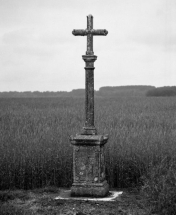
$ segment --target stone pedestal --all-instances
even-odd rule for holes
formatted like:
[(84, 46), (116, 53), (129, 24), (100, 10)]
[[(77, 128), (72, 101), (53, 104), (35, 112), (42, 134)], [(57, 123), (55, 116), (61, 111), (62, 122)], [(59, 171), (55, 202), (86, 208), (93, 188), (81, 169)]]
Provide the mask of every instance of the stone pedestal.
[(83, 196), (103, 197), (107, 195), (109, 191), (109, 186), (106, 180), (105, 179), (105, 171), (104, 150), (104, 146), (108, 140), (108, 136), (100, 135), (76, 135), (75, 137), (71, 137), (71, 142), (73, 146), (73, 183), (71, 189), (71, 195), (74, 196), (80, 196), (85, 197)]

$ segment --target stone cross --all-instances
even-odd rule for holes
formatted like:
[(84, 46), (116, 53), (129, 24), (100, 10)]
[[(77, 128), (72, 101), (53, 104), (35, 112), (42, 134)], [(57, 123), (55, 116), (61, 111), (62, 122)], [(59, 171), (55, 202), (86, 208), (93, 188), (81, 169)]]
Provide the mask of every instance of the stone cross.
[(88, 15), (87, 18), (87, 29), (83, 30), (81, 29), (75, 30), (75, 28), (72, 32), (73, 35), (78, 36), (87, 36), (87, 48), (86, 55), (83, 55), (82, 57), (86, 64), (85, 71), (86, 69), (86, 87), (85, 92), (86, 96), (85, 103), (85, 116), (86, 120), (83, 132), (83, 134), (97, 134), (96, 127), (95, 129), (94, 122), (94, 63), (97, 58), (98, 57), (94, 55), (93, 48), (93, 36), (98, 36), (96, 35), (105, 36), (108, 34), (108, 31), (104, 29), (99, 29), (97, 30), (93, 29), (93, 17), (92, 15)]
[(87, 36), (87, 48), (86, 55), (94, 55), (93, 48), (93, 34), (94, 36), (99, 35), (106, 36), (108, 33), (108, 31), (104, 29), (99, 29), (97, 30), (93, 29), (93, 17), (92, 15), (88, 15), (87, 18), (87, 29), (83, 30), (77, 29), (79, 30), (75, 30), (75, 29), (72, 31), (73, 35), (78, 36)]
[(85, 106), (85, 110), (86, 120), (85, 125), (81, 134), (76, 134), (76, 136), (71, 136), (70, 139), (71, 143), (73, 146), (73, 183), (71, 189), (71, 196), (82, 196), (103, 197), (108, 195), (109, 190), (109, 186), (106, 180), (105, 173), (104, 145), (108, 142), (108, 135), (98, 135), (96, 129), (94, 125), (94, 62), (98, 57), (94, 55), (93, 48), (93, 35), (107, 35), (108, 32), (105, 30), (93, 30), (93, 16), (89, 15), (87, 18), (87, 29), (83, 30), (73, 30), (73, 35), (78, 36), (87, 36), (87, 48), (86, 55), (82, 56), (86, 64), (85, 68), (86, 74), (86, 87), (85, 94), (86, 92)]

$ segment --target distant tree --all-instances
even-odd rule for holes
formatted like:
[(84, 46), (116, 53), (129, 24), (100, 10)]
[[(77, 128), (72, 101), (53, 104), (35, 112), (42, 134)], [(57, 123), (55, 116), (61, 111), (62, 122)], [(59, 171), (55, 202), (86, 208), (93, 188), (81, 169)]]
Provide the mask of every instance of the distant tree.
[(146, 96), (150, 97), (154, 96), (158, 97), (161, 96), (168, 97), (172, 96), (176, 96), (176, 86), (163, 86), (165, 87), (160, 87), (153, 89), (150, 90), (146, 92)]
[(49, 91), (42, 92), (36, 91), (33, 92), (29, 91), (20, 92), (14, 91), (10, 91), (8, 92), (0, 92), (0, 96), (2, 99), (2, 97), (4, 98), (9, 97), (7, 98), (21, 97), (25, 98), (36, 97), (61, 97), (66, 95), (67, 94), (69, 93), (65, 91), (59, 91), (55, 92)]
[(156, 88), (154, 86), (142, 85), (128, 85), (126, 86), (113, 86), (109, 87), (111, 86), (102, 87), (100, 88), (98, 94), (102, 96), (114, 97), (119, 96), (144, 96), (147, 91), (151, 89), (152, 89)]
[(72, 96), (82, 96), (80, 97), (85, 96), (85, 89), (73, 89), (70, 93), (69, 91), (69, 95)]

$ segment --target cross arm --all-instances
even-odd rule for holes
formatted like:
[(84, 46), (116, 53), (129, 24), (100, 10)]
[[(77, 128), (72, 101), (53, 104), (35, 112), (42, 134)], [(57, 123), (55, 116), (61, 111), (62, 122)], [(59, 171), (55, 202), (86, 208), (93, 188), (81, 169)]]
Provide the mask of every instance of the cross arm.
[(78, 29), (76, 30), (75, 28), (72, 32), (73, 35), (78, 36), (87, 36), (89, 34), (96, 35), (94, 36), (99, 35), (106, 36), (108, 33), (109, 32), (105, 29), (100, 29), (94, 30), (96, 29), (86, 30), (88, 29), (84, 30)]
[(96, 35), (105, 36), (109, 33), (108, 32), (106, 29), (96, 29), (98, 30), (92, 29), (91, 32), (92, 34), (96, 36)]
[(78, 29), (76, 30), (75, 28), (72, 32), (73, 35), (76, 36), (86, 36), (87, 35), (87, 31), (86, 30)]

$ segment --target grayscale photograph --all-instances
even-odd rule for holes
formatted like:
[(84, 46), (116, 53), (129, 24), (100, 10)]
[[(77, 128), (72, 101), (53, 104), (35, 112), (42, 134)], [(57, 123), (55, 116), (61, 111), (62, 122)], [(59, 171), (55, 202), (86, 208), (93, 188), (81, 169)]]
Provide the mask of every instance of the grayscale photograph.
[(0, 0), (0, 215), (176, 215), (176, 0), (171, 0), (29, 0)]

